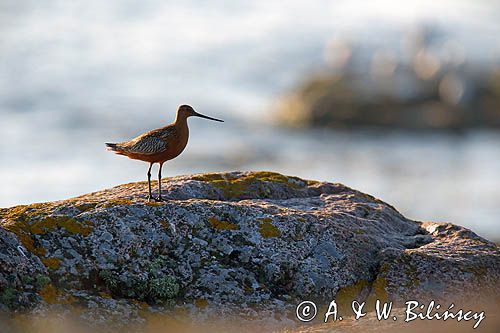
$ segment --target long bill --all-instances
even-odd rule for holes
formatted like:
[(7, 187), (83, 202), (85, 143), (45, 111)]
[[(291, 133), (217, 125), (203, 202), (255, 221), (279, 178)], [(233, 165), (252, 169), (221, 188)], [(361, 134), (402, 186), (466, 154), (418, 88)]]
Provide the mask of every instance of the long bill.
[(221, 122), (225, 122), (222, 120), (218, 119), (203, 115), (199, 113), (198, 114), (197, 112), (195, 116), (211, 120)]

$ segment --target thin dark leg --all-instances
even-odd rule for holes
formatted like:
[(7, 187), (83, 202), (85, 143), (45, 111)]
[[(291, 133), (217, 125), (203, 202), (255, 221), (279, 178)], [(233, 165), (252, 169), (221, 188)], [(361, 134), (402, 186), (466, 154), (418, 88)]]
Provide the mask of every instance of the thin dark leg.
[(162, 174), (161, 176), (163, 163), (160, 163), (159, 167), (158, 178), (158, 201), (162, 201), (163, 199), (161, 195), (161, 182)]
[(149, 200), (153, 199), (151, 185), (151, 171), (153, 164), (154, 163), (150, 163), (150, 164), (147, 175), (148, 177), (148, 183), (149, 193), (148, 200), (151, 201)]

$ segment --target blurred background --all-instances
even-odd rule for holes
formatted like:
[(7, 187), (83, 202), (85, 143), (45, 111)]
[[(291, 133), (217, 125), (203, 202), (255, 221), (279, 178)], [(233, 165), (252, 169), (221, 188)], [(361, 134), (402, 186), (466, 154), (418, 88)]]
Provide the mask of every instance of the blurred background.
[(164, 176), (227, 170), (270, 170), (306, 178), (343, 183), (391, 203), (407, 216), (419, 220), (448, 221), (470, 227), (484, 237), (500, 239), (500, 1), (486, 0), (284, 1), (55, 1), (1, 0), (0, 11), (0, 207), (66, 198), (127, 182), (145, 180), (148, 165), (106, 152), (104, 142), (124, 141), (150, 129), (173, 122), (178, 104), (189, 103), (199, 112), (227, 120), (222, 124), (190, 118), (191, 138), (184, 155), (164, 166)]

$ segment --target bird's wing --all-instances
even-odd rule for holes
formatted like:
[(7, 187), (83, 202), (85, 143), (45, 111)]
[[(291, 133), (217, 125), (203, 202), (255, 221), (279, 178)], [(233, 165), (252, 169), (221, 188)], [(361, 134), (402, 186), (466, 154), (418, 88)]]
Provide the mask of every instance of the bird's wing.
[(130, 153), (145, 154), (156, 154), (165, 151), (168, 147), (167, 141), (163, 139), (161, 134), (156, 131), (151, 131), (140, 136), (130, 141), (121, 144), (121, 148), (125, 151)]

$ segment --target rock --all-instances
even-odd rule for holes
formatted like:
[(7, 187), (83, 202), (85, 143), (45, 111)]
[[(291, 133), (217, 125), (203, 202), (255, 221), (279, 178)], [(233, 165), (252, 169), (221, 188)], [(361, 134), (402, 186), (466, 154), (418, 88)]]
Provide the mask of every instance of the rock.
[(486, 67), (473, 62), (465, 62), (453, 63), (447, 55), (446, 47), (441, 38), (427, 37), (433, 34), (432, 29), (424, 28), (417, 38), (402, 39), (406, 45), (412, 45), (404, 56), (398, 51), (381, 48), (377, 49), (368, 46), (341, 41), (330, 43), (324, 52), (343, 61), (331, 63), (328, 59), (326, 66), (315, 73), (308, 75), (294, 88), (285, 94), (271, 110), (276, 111), (276, 124), (297, 127), (326, 127), (340, 129), (367, 128), (410, 130), (415, 131), (443, 131), (460, 132), (481, 128), (498, 129), (500, 125), (500, 71), (497, 66)]
[(52, 309), (63, 304), (65, 308), (79, 307), (79, 317), (84, 318), (100, 315), (103, 321), (116, 319), (116, 313), (123, 313), (119, 320), (123, 323), (142, 322), (150, 315), (182, 310), (190, 315), (205, 317), (234, 314), (256, 319), (266, 313), (265, 318), (284, 320), (293, 317), (295, 307), (301, 300), (310, 299), (325, 303), (336, 297), (341, 302), (358, 298), (403, 301), (409, 297), (442, 299), (459, 301), (475, 295), (479, 289), (485, 294), (498, 295), (500, 288), (500, 252), (497, 246), (464, 228), (450, 224), (422, 223), (407, 219), (391, 206), (373, 197), (339, 184), (315, 182), (270, 172), (233, 172), (174, 177), (164, 182), (163, 194), (171, 200), (160, 203), (146, 201), (147, 182), (132, 183), (66, 200), (0, 209), (0, 302), (5, 310), (34, 309)]
[(50, 281), (46, 268), (38, 257), (22, 247), (15, 235), (0, 227), (0, 310), (19, 309), (28, 308), (39, 301), (37, 293), (43, 287)]

